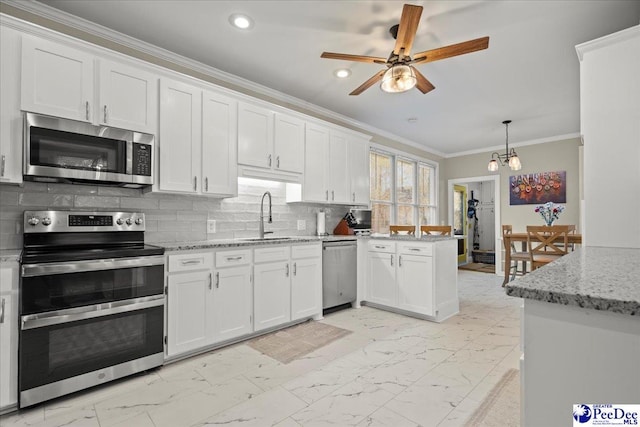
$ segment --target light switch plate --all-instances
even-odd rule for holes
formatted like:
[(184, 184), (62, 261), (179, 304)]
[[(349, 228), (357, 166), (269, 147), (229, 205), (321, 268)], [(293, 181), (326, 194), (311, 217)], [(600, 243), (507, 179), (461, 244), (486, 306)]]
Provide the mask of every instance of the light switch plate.
[(216, 233), (216, 220), (207, 220), (207, 233), (211, 234)]
[(297, 223), (297, 230), (305, 230), (306, 228), (306, 221), (304, 220), (298, 220)]

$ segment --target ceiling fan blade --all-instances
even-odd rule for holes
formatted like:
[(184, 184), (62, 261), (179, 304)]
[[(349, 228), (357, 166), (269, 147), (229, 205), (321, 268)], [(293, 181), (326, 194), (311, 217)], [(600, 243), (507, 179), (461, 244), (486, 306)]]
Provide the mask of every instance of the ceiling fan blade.
[(365, 91), (367, 89), (381, 80), (384, 74), (387, 70), (381, 70), (380, 72), (376, 74), (365, 82), (360, 86), (350, 93), (349, 95), (358, 95)]
[(393, 52), (395, 55), (399, 55), (403, 49), (403, 55), (409, 56), (416, 33), (423, 8), (420, 6), (405, 4), (402, 13), (397, 35), (396, 42)]
[(332, 59), (344, 60), (360, 62), (375, 63), (386, 64), (387, 60), (384, 58), (359, 55), (355, 55), (338, 53), (326, 52), (321, 53), (321, 58)]
[(416, 87), (424, 94), (428, 93), (436, 87), (421, 73), (414, 67), (413, 66), (417, 81)]
[(484, 37), (464, 42), (417, 53), (414, 56), (413, 64), (419, 64), (436, 61), (485, 49), (487, 49), (489, 44), (489, 37)]

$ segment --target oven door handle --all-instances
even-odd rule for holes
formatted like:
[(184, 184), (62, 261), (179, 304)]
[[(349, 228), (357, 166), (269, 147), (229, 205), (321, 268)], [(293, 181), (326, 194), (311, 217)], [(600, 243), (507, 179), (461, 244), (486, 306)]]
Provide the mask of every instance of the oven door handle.
[(164, 295), (155, 295), (153, 296), (119, 301), (57, 311), (21, 316), (21, 329), (25, 330), (49, 326), (100, 317), (150, 308), (164, 305)]
[(151, 256), (136, 258), (118, 258), (91, 260), (72, 261), (59, 263), (22, 264), (22, 277), (30, 277), (48, 275), (107, 270), (126, 268), (144, 267), (164, 264), (164, 256), (159, 255), (157, 256)]

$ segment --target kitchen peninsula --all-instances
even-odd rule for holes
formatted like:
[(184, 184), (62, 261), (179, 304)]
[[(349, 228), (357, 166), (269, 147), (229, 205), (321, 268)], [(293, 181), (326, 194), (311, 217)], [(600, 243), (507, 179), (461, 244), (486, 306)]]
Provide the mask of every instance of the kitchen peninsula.
[(524, 298), (524, 311), (522, 317), (522, 330), (521, 385), (523, 392), (522, 425), (567, 425), (574, 404), (635, 403), (640, 402), (640, 371), (637, 364), (640, 359), (640, 288), (637, 281), (640, 276), (640, 249), (626, 248), (584, 247), (506, 285), (506, 295)]

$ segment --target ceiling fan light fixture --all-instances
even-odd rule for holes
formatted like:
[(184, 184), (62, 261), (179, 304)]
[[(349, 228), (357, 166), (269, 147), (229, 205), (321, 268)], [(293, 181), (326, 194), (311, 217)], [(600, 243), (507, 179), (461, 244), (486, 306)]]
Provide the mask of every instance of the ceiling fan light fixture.
[(351, 71), (348, 69), (338, 69), (334, 71), (334, 75), (338, 78), (343, 79), (348, 77), (351, 75)]
[(246, 30), (253, 28), (253, 20), (249, 16), (241, 14), (233, 14), (229, 16), (229, 21), (231, 25), (239, 29)]
[(415, 87), (417, 83), (416, 75), (414, 69), (410, 66), (402, 64), (397, 64), (392, 66), (384, 73), (380, 87), (384, 91), (390, 93), (400, 93), (405, 92)]

